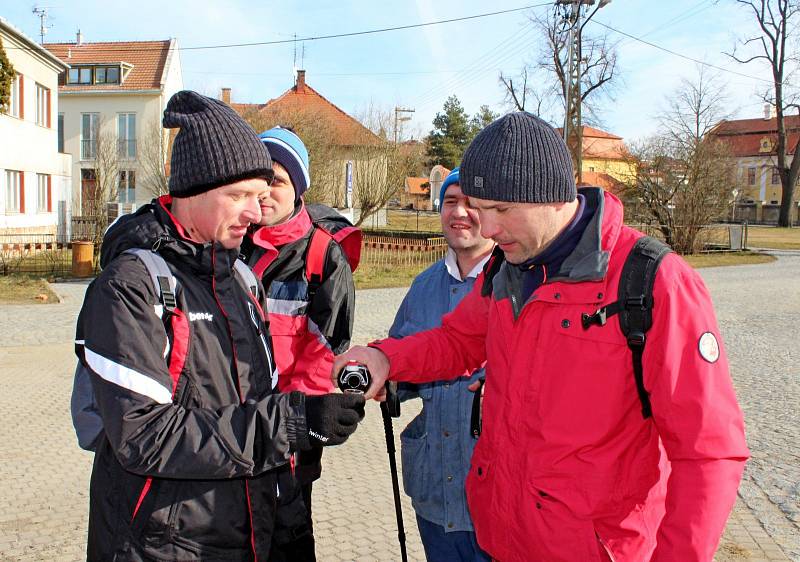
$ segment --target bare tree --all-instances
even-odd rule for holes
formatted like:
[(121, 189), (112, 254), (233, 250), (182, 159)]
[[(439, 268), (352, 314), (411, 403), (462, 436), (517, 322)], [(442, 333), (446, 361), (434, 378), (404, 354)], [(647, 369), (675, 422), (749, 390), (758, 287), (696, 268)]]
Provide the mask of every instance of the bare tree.
[(626, 194), (640, 204), (631, 206), (634, 215), (640, 213), (639, 219), (655, 224), (669, 245), (680, 253), (688, 254), (697, 250), (700, 242), (699, 236), (704, 226), (724, 215), (732, 200), (735, 165), (725, 144), (709, 133), (715, 123), (724, 116), (725, 98), (723, 86), (701, 69), (695, 82), (684, 80), (681, 86), (667, 98), (669, 108), (660, 119), (661, 129), (658, 134), (633, 147), (631, 152), (637, 172), (635, 178)]
[(537, 76), (530, 75), (534, 70), (524, 65), (517, 77), (507, 76), (502, 73), (499, 76), (499, 82), (504, 88), (506, 105), (517, 111), (526, 111), (549, 121), (551, 111), (558, 102), (559, 91), (558, 86), (555, 82), (541, 79)]
[(146, 125), (144, 134), (138, 144), (139, 148), (139, 163), (145, 175), (144, 181), (146, 190), (155, 198), (168, 193), (168, 177), (166, 171), (166, 164), (168, 155), (169, 131), (163, 128), (157, 120)]
[(336, 207), (344, 207), (344, 169), (345, 155), (333, 126), (310, 111), (304, 109), (260, 111), (254, 108), (244, 112), (243, 118), (259, 133), (275, 126), (290, 127), (303, 141), (309, 153), (309, 172), (311, 179), (311, 187), (304, 197), (306, 201), (323, 203)]
[(82, 208), (89, 221), (89, 231), (88, 236), (95, 245), (95, 260), (98, 255), (103, 236), (109, 224), (109, 208), (108, 203), (117, 199), (119, 183), (119, 148), (112, 124), (103, 119), (99, 119), (94, 123), (93, 136), (94, 143), (87, 146), (88, 154), (94, 154), (93, 179), (83, 194)]
[[(530, 95), (537, 101), (535, 114), (540, 115), (548, 104), (556, 105), (555, 100), (560, 101), (562, 116), (566, 113), (569, 77), (569, 31), (570, 23), (555, 11), (549, 11), (546, 15), (532, 14), (529, 19), (541, 32), (543, 39), (537, 60), (523, 71), (515, 87), (512, 80), (500, 76), (507, 94), (519, 109), (531, 110), (524, 105)], [(599, 109), (602, 101), (614, 101), (614, 80), (617, 76), (617, 43), (612, 40), (608, 32), (601, 35), (590, 35), (583, 30), (580, 67), (581, 73), (581, 93), (582, 121), (591, 124), (600, 124)], [(568, 143), (575, 164), (579, 142), (574, 139)], [(529, 88), (532, 77), (540, 73), (547, 77), (542, 80), (534, 80), (537, 88)]]
[(758, 29), (754, 35), (741, 41), (737, 46), (750, 52), (738, 57), (735, 50), (730, 56), (739, 63), (746, 64), (756, 61), (764, 61), (771, 67), (772, 88), (762, 95), (762, 99), (775, 107), (777, 116), (776, 167), (779, 173), (782, 186), (782, 194), (778, 225), (784, 227), (792, 227), (791, 206), (794, 192), (800, 173), (800, 160), (797, 156), (800, 146), (800, 138), (795, 143), (792, 152), (795, 156), (790, 163), (787, 158), (789, 150), (785, 118), (786, 114), (794, 108), (800, 121), (800, 99), (797, 92), (791, 93), (787, 90), (789, 79), (799, 60), (796, 47), (792, 48), (791, 41), (796, 30), (797, 20), (800, 16), (800, 3), (796, 0), (734, 0), (749, 11), (756, 21)]

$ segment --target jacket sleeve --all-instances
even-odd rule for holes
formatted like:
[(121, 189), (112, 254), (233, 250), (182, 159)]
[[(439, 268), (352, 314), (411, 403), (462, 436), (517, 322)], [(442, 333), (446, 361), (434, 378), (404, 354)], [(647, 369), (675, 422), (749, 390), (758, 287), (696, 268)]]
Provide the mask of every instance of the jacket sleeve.
[(745, 441), (743, 417), (737, 401), (710, 296), (700, 276), (676, 255), (671, 254), (662, 262), (654, 290), (653, 326), (649, 332), (643, 359), (645, 388), (649, 389), (655, 422), (671, 465), (671, 473), (667, 484), (666, 511), (659, 530), (653, 561), (711, 561), (735, 501), (745, 462), (750, 455)]
[(340, 354), (349, 348), (352, 335), (355, 303), (355, 290), (352, 272), (341, 247), (335, 243), (331, 243), (324, 270), (325, 278), (315, 295), (309, 309), (309, 319), (314, 322), (327, 341), (334, 354)]
[(222, 479), (253, 476), (286, 463), (300, 431), (305, 431), (304, 399), (300, 393), (284, 394), (267, 394), (260, 399), (227, 405), (217, 409), (185, 407), (172, 401), (173, 382), (166, 360), (167, 335), (158, 311), (157, 298), (144, 266), (133, 258), (122, 256), (96, 282), (86, 297), (78, 322), (78, 338), (82, 340), (82, 360), (92, 373), (92, 382), (105, 432), (114, 453), (124, 469), (140, 475), (188, 479)]
[(476, 281), (472, 290), (451, 313), (444, 316), (441, 327), (425, 331), (399, 339), (390, 338), (371, 343), (370, 346), (380, 349), (390, 360), (390, 379), (394, 381), (420, 383), (451, 379), (456, 376), (468, 374), (482, 366), (487, 357), (485, 343), (491, 297), (483, 297), (480, 292), (483, 281), (483, 274)]

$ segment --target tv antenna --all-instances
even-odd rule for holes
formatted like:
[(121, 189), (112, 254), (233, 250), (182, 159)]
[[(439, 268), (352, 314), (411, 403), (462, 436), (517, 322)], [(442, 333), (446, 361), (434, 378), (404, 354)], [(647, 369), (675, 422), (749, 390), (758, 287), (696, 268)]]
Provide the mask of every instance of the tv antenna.
[(48, 11), (54, 8), (51, 6), (41, 6), (35, 5), (32, 9), (32, 13), (36, 15), (40, 20), (40, 43), (43, 44), (44, 42), (44, 38), (47, 33), (53, 26), (52, 24), (48, 24)]

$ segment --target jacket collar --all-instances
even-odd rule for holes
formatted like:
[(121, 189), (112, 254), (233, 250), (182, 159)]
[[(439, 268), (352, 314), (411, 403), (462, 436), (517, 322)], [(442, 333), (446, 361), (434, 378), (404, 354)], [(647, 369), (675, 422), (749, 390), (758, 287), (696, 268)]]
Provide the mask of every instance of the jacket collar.
[(263, 226), (257, 229), (252, 235), (253, 242), (260, 247), (269, 249), (281, 246), (299, 239), (309, 232), (312, 226), (312, 222), (310, 217), (304, 204), (301, 199), (299, 210), (288, 221), (275, 225), (267, 226)]

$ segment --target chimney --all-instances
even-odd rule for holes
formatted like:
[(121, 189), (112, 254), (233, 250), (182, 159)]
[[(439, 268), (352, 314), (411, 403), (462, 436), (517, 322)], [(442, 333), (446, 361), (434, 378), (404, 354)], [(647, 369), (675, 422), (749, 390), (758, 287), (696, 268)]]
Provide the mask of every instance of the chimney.
[(296, 91), (305, 90), (305, 70), (298, 70), (297, 72), (296, 83), (295, 87)]
[(231, 88), (222, 88), (221, 93), (221, 100), (225, 103), (229, 105), (231, 104)]
[(83, 43), (83, 35), (79, 28), (76, 36), (76, 44), (77, 46), (81, 46)]
[(766, 120), (770, 120), (773, 117), (773, 113), (772, 104), (766, 103), (764, 105), (764, 117), (762, 117)]

